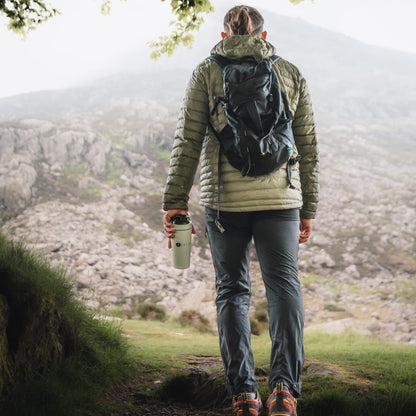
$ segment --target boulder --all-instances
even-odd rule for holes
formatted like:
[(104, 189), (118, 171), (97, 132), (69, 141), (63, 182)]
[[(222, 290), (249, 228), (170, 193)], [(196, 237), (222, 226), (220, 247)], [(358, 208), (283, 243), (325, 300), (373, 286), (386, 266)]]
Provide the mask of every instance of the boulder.
[(0, 176), (0, 205), (3, 205), (7, 209), (11, 211), (17, 211), (23, 208), (29, 204), (32, 198), (32, 188), (36, 181), (37, 177), (37, 171), (31, 166), (24, 163), (20, 163), (15, 170), (11, 171), (6, 175)]

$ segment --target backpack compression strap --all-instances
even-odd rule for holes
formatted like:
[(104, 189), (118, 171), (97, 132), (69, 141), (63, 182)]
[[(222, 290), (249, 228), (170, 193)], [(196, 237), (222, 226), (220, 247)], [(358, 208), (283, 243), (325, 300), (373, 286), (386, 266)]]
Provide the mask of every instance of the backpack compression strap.
[[(249, 56), (243, 57), (239, 59), (232, 59), (222, 55), (218, 54), (213, 54), (206, 58), (214, 61), (219, 64), (221, 68), (225, 68), (227, 65), (235, 63), (240, 63), (245, 61), (249, 59), (253, 59), (259, 62), (255, 57)], [(272, 63), (274, 63), (278, 60), (282, 58), (281, 57), (277, 55), (272, 55), (269, 57), (265, 59), (269, 59)]]
[[(254, 57), (246, 56), (248, 57), (243, 57), (239, 60), (234, 60), (222, 55), (218, 54), (213, 54), (206, 58), (212, 60), (215, 62), (223, 69), (228, 65), (236, 63), (240, 63), (245, 60)], [(282, 97), (286, 114), (286, 115), (291, 121), (293, 118), (289, 108), (286, 96), (282, 90)], [(220, 103), (224, 102), (224, 97), (215, 97), (215, 105), (210, 115), (214, 114), (217, 107)], [(282, 58), (278, 55), (272, 55), (266, 59), (270, 60), (272, 64), (273, 64)], [(258, 59), (254, 58), (256, 61)]]

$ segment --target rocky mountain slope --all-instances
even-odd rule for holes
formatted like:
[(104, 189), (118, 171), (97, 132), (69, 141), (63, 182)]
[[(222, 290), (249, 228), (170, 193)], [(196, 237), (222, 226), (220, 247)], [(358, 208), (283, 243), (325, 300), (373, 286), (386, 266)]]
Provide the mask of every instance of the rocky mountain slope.
[[(80, 104), (70, 91), (56, 92), (64, 103), (62, 112), (50, 112), (49, 101), (43, 106), (39, 95), (12, 98), (15, 105), (0, 100), (0, 127), (0, 210), (3, 230), (15, 238), (21, 238), (56, 264), (66, 267), (79, 297), (98, 310), (117, 309), (134, 316), (138, 304), (145, 301), (163, 305), (172, 316), (186, 309), (199, 309), (215, 327), (214, 282), (208, 244), (204, 237), (203, 209), (198, 205), (198, 183), (191, 194), (191, 212), (196, 228), (190, 269), (183, 271), (173, 269), (162, 227), (161, 197), (169, 161), (169, 153), (179, 104), (178, 93), (186, 76), (173, 70), (164, 79), (164, 90), (149, 87), (141, 97), (131, 77), (114, 78), (116, 95), (106, 82), (82, 93), (101, 105), (85, 106), (85, 100)], [(415, 58), (361, 45), (356, 42), (305, 25), (298, 27), (298, 36), (283, 38), (285, 45), (291, 38), (293, 47), (286, 51), (299, 50), (299, 59), (309, 76), (316, 112), (321, 149), (321, 200), (311, 242), (300, 247), (300, 277), (303, 285), (307, 330), (342, 331), (349, 328), (399, 342), (416, 343), (416, 291), (415, 224), (416, 197), (414, 191), (416, 156), (415, 88), (409, 81)], [(253, 252), (251, 270), (253, 282), (253, 311), (265, 309), (265, 296), (255, 252)], [(320, 63), (311, 59), (307, 48), (313, 38), (322, 48)], [(43, 119), (26, 118), (17, 120), (22, 114), (29, 116), (43, 114)], [(281, 27), (292, 22), (276, 18)], [(397, 67), (387, 57), (393, 57)], [(303, 47), (301, 39), (308, 39)], [(73, 107), (64, 106), (73, 101)]]
[[(121, 308), (134, 315), (138, 302), (149, 301), (165, 306), (172, 315), (187, 309), (198, 309), (215, 323), (213, 274), (208, 245), (203, 235), (203, 210), (197, 205), (198, 187), (193, 192), (191, 209), (198, 233), (194, 241), (191, 268), (185, 271), (174, 270), (161, 225), (161, 195), (168, 165), (168, 142), (173, 131), (175, 115), (161, 105), (142, 102), (119, 109), (124, 118), (118, 118), (119, 112), (83, 114), (56, 122), (32, 120), (3, 124), (0, 129), (1, 164), (0, 191), (4, 229), (15, 238), (22, 238), (55, 263), (66, 267), (80, 297), (97, 309)], [(399, 164), (401, 157), (392, 158), (387, 149), (374, 145), (375, 137), (367, 137), (357, 126), (353, 134), (344, 128), (321, 129), (322, 186), (319, 216), (315, 222), (312, 241), (300, 249), (300, 271), (304, 289), (307, 323), (310, 328), (331, 321), (330, 332), (350, 327), (385, 338), (414, 343), (416, 330), (414, 296), (416, 288), (415, 231), (415, 200), (412, 185), (415, 172), (414, 165)], [(254, 252), (251, 274), (254, 282), (253, 310), (264, 308), (264, 290)], [(130, 127), (140, 114), (141, 119), (135, 127)], [(108, 125), (117, 126), (109, 134)], [(355, 153), (350, 155), (352, 145)]]

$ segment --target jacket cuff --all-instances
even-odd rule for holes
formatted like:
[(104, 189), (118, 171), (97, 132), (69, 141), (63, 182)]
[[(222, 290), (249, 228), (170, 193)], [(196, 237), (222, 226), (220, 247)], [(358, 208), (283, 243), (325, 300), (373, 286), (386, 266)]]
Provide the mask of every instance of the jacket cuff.
[(188, 206), (188, 204), (177, 204), (173, 205), (171, 204), (165, 203), (162, 205), (162, 209), (165, 211), (171, 210), (173, 209), (178, 210), (182, 210), (189, 211)]
[(317, 213), (306, 210), (302, 210), (301, 208), (300, 213), (300, 218), (303, 219), (315, 219)]

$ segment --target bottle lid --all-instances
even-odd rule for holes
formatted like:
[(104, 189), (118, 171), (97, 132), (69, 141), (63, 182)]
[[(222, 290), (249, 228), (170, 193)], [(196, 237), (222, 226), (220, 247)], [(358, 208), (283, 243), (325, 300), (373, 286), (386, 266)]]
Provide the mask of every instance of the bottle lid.
[(190, 221), (187, 215), (177, 214), (171, 217), (171, 221), (173, 224), (180, 225), (185, 225), (190, 223)]

